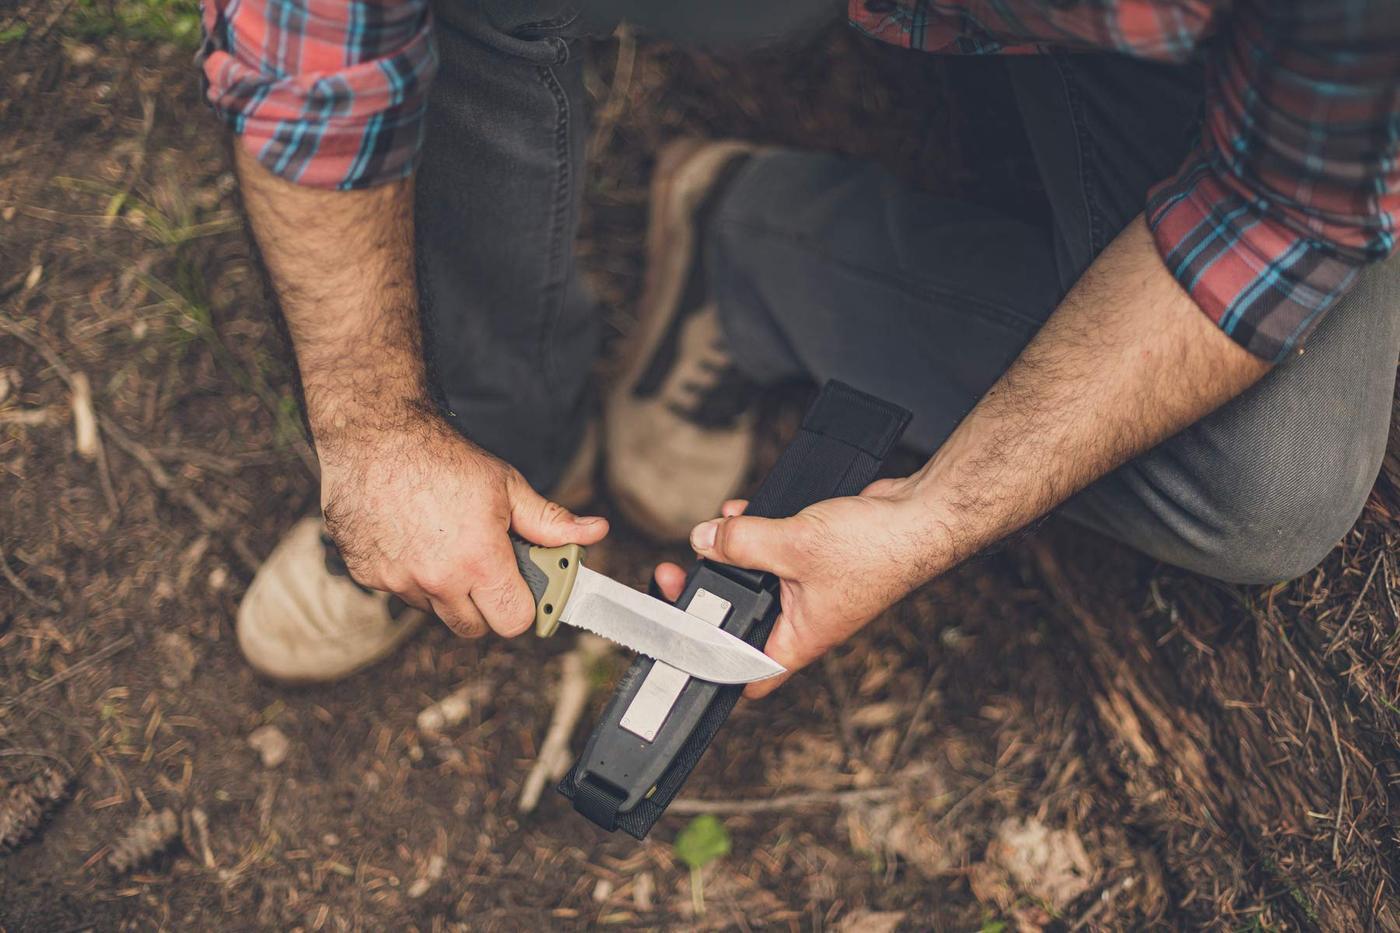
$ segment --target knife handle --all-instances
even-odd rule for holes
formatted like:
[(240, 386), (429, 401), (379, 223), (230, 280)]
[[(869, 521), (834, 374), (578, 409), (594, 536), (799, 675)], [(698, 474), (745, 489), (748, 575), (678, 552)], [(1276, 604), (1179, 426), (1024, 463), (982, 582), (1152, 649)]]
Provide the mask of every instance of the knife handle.
[(512, 534), (511, 540), (520, 573), (530, 590), (536, 605), (535, 624), (537, 634), (541, 637), (551, 636), (559, 624), (559, 618), (571, 593), (579, 570), (584, 560), (585, 550), (580, 545), (572, 544), (551, 548), (536, 546)]

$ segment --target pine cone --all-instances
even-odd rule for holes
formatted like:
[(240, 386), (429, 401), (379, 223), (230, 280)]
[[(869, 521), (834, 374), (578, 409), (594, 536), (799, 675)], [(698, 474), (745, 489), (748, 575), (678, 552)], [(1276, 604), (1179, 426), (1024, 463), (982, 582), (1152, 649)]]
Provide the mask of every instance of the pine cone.
[(179, 827), (177, 818), (173, 810), (167, 808), (135, 821), (120, 840), (115, 843), (107, 859), (109, 865), (114, 872), (122, 874), (165, 850), (178, 835)]
[(66, 797), (70, 781), (67, 775), (49, 766), (29, 780), (9, 787), (0, 803), (0, 851), (9, 851), (17, 848), (27, 840), (39, 826), (46, 814)]

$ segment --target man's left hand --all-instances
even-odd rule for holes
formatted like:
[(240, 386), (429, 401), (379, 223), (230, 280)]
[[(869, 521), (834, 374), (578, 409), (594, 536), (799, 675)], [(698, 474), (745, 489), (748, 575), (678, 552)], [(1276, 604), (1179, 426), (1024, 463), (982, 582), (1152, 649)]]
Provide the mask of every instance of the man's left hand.
[[(944, 537), (935, 516), (920, 498), (913, 478), (879, 480), (859, 495), (822, 501), (787, 519), (766, 519), (742, 515), (748, 502), (734, 499), (724, 504), (721, 517), (698, 525), (691, 533), (691, 545), (700, 557), (775, 574), (779, 579), (782, 611), (764, 650), (790, 673), (748, 685), (745, 695), (753, 700), (771, 693), (792, 674), (852, 636), (874, 618), (943, 568)], [(674, 563), (663, 563), (656, 568), (656, 580), (666, 598), (676, 600), (684, 587), (685, 571)]]

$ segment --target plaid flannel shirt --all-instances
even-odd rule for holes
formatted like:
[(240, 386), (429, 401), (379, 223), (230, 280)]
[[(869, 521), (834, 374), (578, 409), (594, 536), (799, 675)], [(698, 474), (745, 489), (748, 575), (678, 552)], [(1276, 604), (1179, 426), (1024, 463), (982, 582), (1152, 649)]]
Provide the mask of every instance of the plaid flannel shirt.
[[(904, 47), (952, 53), (1034, 52), (1046, 49), (1114, 51), (1159, 61), (1186, 62), (1205, 45), (1207, 76), (1205, 111), (1198, 143), (1180, 169), (1149, 192), (1144, 211), (1164, 264), (1201, 309), (1239, 344), (1264, 359), (1279, 360), (1295, 349), (1366, 265), (1394, 252), (1400, 204), (1400, 2), (1384, 0), (850, 0), (851, 23), (871, 36)], [(352, 189), (401, 177), (413, 170), (421, 140), (424, 100), (435, 62), (426, 0), (205, 0), (206, 43), (202, 58), (210, 102), (265, 167), (300, 184)]]

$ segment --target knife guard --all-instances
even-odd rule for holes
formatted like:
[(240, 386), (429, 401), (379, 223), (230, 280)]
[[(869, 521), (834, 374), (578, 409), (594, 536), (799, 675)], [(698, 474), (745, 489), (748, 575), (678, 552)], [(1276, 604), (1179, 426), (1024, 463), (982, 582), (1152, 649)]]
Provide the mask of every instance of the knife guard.
[[(739, 698), (743, 688), (690, 678), (652, 658), (638, 657), (622, 679), (577, 762), (557, 788), (579, 812), (609, 832), (619, 828), (641, 840), (678, 792)], [(805, 417), (802, 427), (750, 502), (748, 514), (774, 518), (789, 516), (822, 499), (859, 493), (871, 480), (909, 421), (910, 412), (833, 380), (826, 384)], [(691, 570), (677, 606), (762, 649), (780, 612), (776, 576), (701, 559)], [(669, 703), (664, 709), (637, 708), (639, 704)]]

